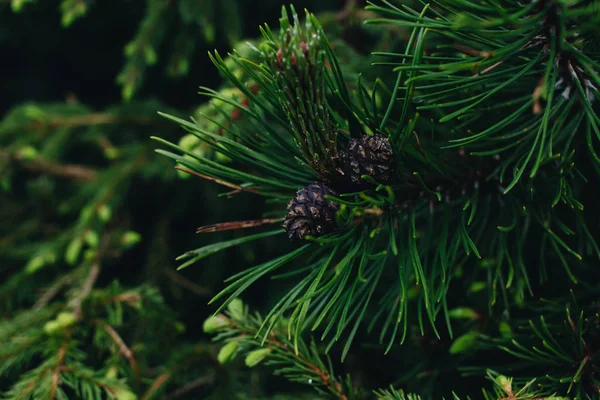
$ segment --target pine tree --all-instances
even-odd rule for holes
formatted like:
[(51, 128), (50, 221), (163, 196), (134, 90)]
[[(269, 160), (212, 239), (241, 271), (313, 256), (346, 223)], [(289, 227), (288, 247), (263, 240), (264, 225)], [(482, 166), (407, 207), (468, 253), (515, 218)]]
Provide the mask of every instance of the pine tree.
[[(326, 398), (351, 399), (485, 398), (490, 399), (593, 399), (599, 397), (598, 312), (598, 219), (593, 203), (598, 172), (597, 140), (599, 136), (598, 94), (600, 55), (597, 50), (599, 2), (578, 0), (398, 2), (381, 0), (366, 7), (366, 25), (379, 35), (389, 32), (394, 39), (369, 50), (372, 58), (350, 69), (339, 57), (343, 50), (312, 13), (301, 19), (293, 7), (284, 10), (277, 30), (264, 25), (251, 57), (234, 51), (225, 58), (215, 51), (210, 58), (241, 99), (203, 88), (202, 93), (239, 111), (224, 124), (206, 114), (213, 127), (161, 113), (227, 159), (227, 163), (211, 159), (162, 138), (154, 138), (165, 147), (157, 151), (176, 161), (179, 169), (224, 186), (254, 203), (263, 198), (267, 211), (257, 213), (252, 220), (233, 221), (223, 214), (223, 222), (200, 228), (199, 233), (242, 229), (247, 234), (185, 252), (181, 269), (236, 245), (280, 238), (280, 255), (264, 259), (228, 278), (222, 291), (212, 299), (216, 314), (205, 322), (205, 330), (224, 343), (219, 358), (224, 364), (241, 355), (250, 368), (260, 363), (293, 381), (309, 384)], [(263, 279), (274, 279), (268, 287), (279, 294), (263, 315), (250, 313), (239, 298)], [(367, 367), (346, 366), (358, 357)], [(339, 367), (351, 372), (346, 379), (335, 372)]]

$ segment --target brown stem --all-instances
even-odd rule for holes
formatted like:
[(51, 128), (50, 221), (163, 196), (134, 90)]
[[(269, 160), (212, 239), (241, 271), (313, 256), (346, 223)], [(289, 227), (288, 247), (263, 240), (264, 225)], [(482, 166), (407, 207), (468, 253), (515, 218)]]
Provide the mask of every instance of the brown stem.
[(182, 396), (192, 391), (208, 384), (211, 384), (214, 380), (214, 375), (210, 374), (205, 376), (204, 376), (197, 379), (188, 383), (176, 390), (172, 393), (165, 396), (163, 400), (173, 400)]
[(284, 220), (284, 218), (276, 218), (272, 219), (250, 220), (242, 221), (238, 221), (226, 222), (199, 227), (196, 231), (196, 233), (201, 233), (221, 231), (255, 227), (267, 224), (271, 224), (280, 222)]
[(60, 374), (66, 353), (68, 342), (68, 337), (59, 349), (58, 354), (58, 358), (56, 368), (52, 371), (51, 385), (51, 389), (49, 394), (49, 398), (53, 400), (56, 396), (56, 393), (60, 384)]
[(72, 164), (62, 164), (40, 158), (30, 159), (26, 159), (18, 154), (12, 154), (4, 150), (0, 150), (0, 159), (4, 159), (17, 165), (21, 168), (33, 172), (37, 172), (48, 175), (76, 180), (83, 181), (90, 181), (95, 179), (97, 175), (97, 171), (91, 168), (80, 165)]
[(87, 277), (82, 286), (79, 295), (72, 299), (70, 303), (70, 307), (72, 308), (77, 319), (81, 319), (82, 315), (82, 302), (88, 297), (92, 290), (98, 277), (100, 272), (101, 266), (99, 262), (94, 262), (91, 266), (88, 273)]
[[(316, 365), (301, 355), (293, 351), (294, 346), (290, 346), (279, 340), (274, 332), (271, 332), (265, 341), (269, 345), (275, 346), (283, 352), (289, 354), (297, 359), (316, 374), (321, 382), (326, 387), (336, 396), (341, 400), (348, 400), (348, 397), (345, 393), (341, 383), (336, 380), (335, 377), (330, 376), (329, 372), (320, 368)], [(236, 328), (244, 335), (254, 335), (254, 333), (242, 326), (236, 324), (235, 328)]]
[(75, 116), (51, 118), (47, 120), (35, 121), (24, 127), (27, 129), (38, 129), (46, 127), (56, 128), (61, 127), (69, 127), (90, 126), (107, 125), (119, 123), (131, 123), (141, 125), (149, 125), (163, 120), (158, 118), (148, 117), (140, 117), (122, 118), (116, 115), (108, 113), (91, 113), (89, 114)]
[(36, 302), (33, 307), (34, 310), (38, 310), (44, 308), (60, 291), (64, 287), (70, 284), (73, 280), (71, 274), (67, 274), (60, 278), (41, 295)]
[(288, 346), (275, 338), (275, 334), (272, 332), (272, 339), (267, 339), (267, 343), (271, 343), (291, 355), (295, 357), (303, 363), (317, 375), (324, 386), (328, 387), (333, 394), (337, 396), (341, 400), (348, 400), (348, 396), (344, 392), (342, 385), (335, 378), (330, 376), (329, 372), (321, 369), (316, 365), (301, 355), (291, 351), (292, 346)]
[(140, 371), (132, 351), (131, 350), (120, 336), (114, 329), (111, 325), (99, 320), (94, 320), (93, 322), (98, 325), (102, 327), (105, 331), (111, 338), (119, 347), (119, 353), (125, 357), (128, 361), (131, 367), (134, 372), (138, 386), (141, 386), (141, 378)]
[(167, 382), (171, 378), (172, 374), (170, 373), (164, 373), (157, 377), (152, 384), (148, 389), (144, 395), (142, 396), (141, 400), (149, 400), (155, 392)]
[(104, 233), (97, 255), (88, 272), (88, 274), (84, 282), (78, 295), (73, 298), (69, 303), (69, 306), (73, 311), (77, 319), (82, 319), (82, 303), (90, 294), (99, 276), (101, 268), (102, 257), (108, 248), (110, 237), (108, 233)]

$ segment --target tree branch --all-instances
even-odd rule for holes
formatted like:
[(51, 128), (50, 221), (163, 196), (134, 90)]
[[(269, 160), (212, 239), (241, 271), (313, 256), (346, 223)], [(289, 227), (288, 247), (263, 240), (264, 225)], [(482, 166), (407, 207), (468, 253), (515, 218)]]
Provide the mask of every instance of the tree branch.
[(80, 293), (70, 301), (68, 306), (72, 309), (77, 319), (82, 319), (82, 303), (90, 294), (97, 280), (100, 273), (102, 258), (108, 247), (110, 237), (108, 233), (104, 233), (97, 255), (89, 270), (88, 274), (81, 287)]
[(34, 310), (38, 310), (44, 308), (59, 292), (62, 288), (70, 284), (73, 280), (71, 274), (67, 274), (62, 277), (56, 281), (41, 295), (35, 303), (33, 307)]
[(21, 168), (33, 172), (38, 172), (43, 174), (65, 178), (82, 181), (90, 181), (95, 179), (97, 175), (97, 171), (91, 168), (75, 164), (62, 164), (40, 158), (30, 159), (26, 159), (18, 154), (12, 154), (4, 150), (0, 150), (0, 158), (17, 165)]
[(56, 397), (56, 393), (60, 384), (60, 372), (63, 364), (67, 349), (68, 339), (60, 346), (58, 353), (58, 357), (57, 364), (52, 373), (51, 384), (51, 388), (49, 396), (50, 399), (54, 399)]
[(26, 126), (27, 129), (39, 129), (45, 127), (57, 128), (60, 127), (69, 127), (90, 126), (107, 125), (119, 123), (132, 123), (142, 125), (149, 125), (163, 120), (158, 118), (146, 117), (138, 117), (122, 118), (117, 115), (108, 113), (91, 113), (89, 114), (75, 116), (51, 118), (44, 120), (34, 121)]
[(111, 338), (119, 347), (119, 354), (123, 355), (128, 361), (135, 375), (138, 386), (142, 385), (141, 384), (141, 378), (140, 371), (132, 351), (126, 344), (119, 334), (115, 330), (112, 326), (100, 320), (94, 320), (93, 322), (98, 325), (102, 327), (105, 331)]
[[(278, 339), (276, 332), (271, 332), (264, 341), (269, 346), (273, 346), (283, 353), (291, 357), (296, 359), (306, 366), (306, 368), (314, 373), (325, 387), (340, 400), (349, 400), (348, 394), (346, 394), (342, 385), (335, 377), (330, 375), (329, 371), (321, 369), (320, 367), (305, 357), (299, 354), (294, 351), (294, 346), (288, 344), (283, 341)], [(254, 337), (257, 334), (247, 327), (245, 327), (237, 323), (234, 323), (234, 329), (235, 329), (244, 335), (250, 335)]]
[(162, 386), (168, 382), (172, 375), (171, 373), (164, 373), (157, 377), (152, 384), (148, 389), (144, 395), (142, 396), (141, 400), (150, 400), (155, 392)]
[(173, 400), (182, 396), (205, 385), (210, 384), (214, 381), (214, 377), (213, 373), (208, 375), (204, 376), (197, 379), (188, 383), (170, 394), (164, 396), (163, 400)]
[(293, 351), (293, 346), (289, 346), (276, 339), (274, 333), (272, 333), (273, 339), (267, 339), (267, 343), (271, 343), (279, 348), (284, 352), (289, 354), (299, 360), (303, 363), (318, 376), (323, 385), (328, 388), (331, 392), (341, 400), (348, 400), (348, 397), (345, 393), (341, 383), (336, 380), (335, 377), (330, 376), (329, 372), (320, 368), (316, 365), (301, 355), (297, 354)]

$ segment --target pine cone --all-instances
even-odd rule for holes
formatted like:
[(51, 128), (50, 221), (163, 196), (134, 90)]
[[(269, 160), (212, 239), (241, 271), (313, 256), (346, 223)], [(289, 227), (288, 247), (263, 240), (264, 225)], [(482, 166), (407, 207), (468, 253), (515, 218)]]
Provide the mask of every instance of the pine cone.
[(365, 135), (360, 138), (355, 138), (350, 140), (347, 152), (343, 153), (344, 162), (343, 173), (353, 184), (361, 184), (366, 183), (362, 180), (361, 175), (369, 175), (382, 184), (387, 181), (391, 175), (393, 167), (393, 154), (389, 139), (381, 135), (377, 135), (371, 136)]
[(338, 208), (338, 204), (324, 198), (324, 195), (330, 195), (337, 196), (337, 193), (322, 183), (316, 183), (307, 186), (297, 191), (296, 197), (290, 201), (287, 214), (283, 225), (290, 239), (303, 239), (308, 235), (317, 237), (330, 232), (335, 228), (335, 214)]

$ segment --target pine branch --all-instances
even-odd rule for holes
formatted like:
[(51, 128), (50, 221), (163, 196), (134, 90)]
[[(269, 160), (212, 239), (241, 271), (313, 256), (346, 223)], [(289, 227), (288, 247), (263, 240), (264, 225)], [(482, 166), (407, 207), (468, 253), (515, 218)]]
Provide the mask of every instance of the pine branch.
[[(399, 75), (407, 74), (406, 84), (422, 104), (416, 107), (419, 112), (435, 118), (441, 123), (453, 124), (449, 129), (451, 134), (443, 137), (449, 147), (463, 146), (475, 155), (499, 154), (502, 158), (502, 174), (510, 177), (505, 191), (511, 190), (519, 180), (534, 178), (542, 166), (554, 157), (562, 157), (578, 147), (586, 148), (596, 161), (600, 160), (593, 147), (600, 131), (594, 104), (599, 81), (597, 53), (587, 53), (584, 36), (594, 35), (589, 23), (599, 8), (584, 0), (567, 3), (556, 1), (530, 2), (526, 6), (507, 1), (502, 11), (494, 5), (474, 7), (461, 0), (447, 2), (435, 1), (436, 9), (423, 8), (421, 18), (417, 21), (418, 10), (410, 7), (401, 10), (385, 0), (381, 6), (373, 4), (367, 8), (382, 14), (382, 18), (374, 18), (368, 23), (392, 23), (396, 25), (435, 32), (431, 38), (423, 38), (420, 46), (412, 52), (384, 54), (402, 61), (390, 61), (399, 71)], [(448, 43), (441, 50), (427, 49), (428, 43)], [(506, 95), (513, 99), (506, 102)]]
[[(200, 175), (253, 188), (262, 195), (288, 205), (285, 226), (298, 230), (298, 223), (308, 221), (321, 229), (290, 236), (310, 243), (239, 273), (211, 301), (224, 300), (219, 311), (256, 281), (272, 273), (299, 277), (269, 312), (260, 334), (267, 335), (275, 320), (290, 315), (291, 334), (296, 342), (304, 330), (322, 327), (331, 347), (346, 334), (342, 359), (346, 358), (359, 326), (366, 323), (370, 330), (383, 326), (379, 339), (389, 352), (398, 337), (402, 343), (407, 338), (409, 305), (416, 308), (419, 321), (427, 320), (439, 336), (437, 321), (443, 316), (448, 333), (453, 335), (447, 305), (451, 277), (463, 268), (475, 271), (468, 281), (486, 281), (490, 308), (500, 295), (507, 306), (511, 296), (522, 298), (533, 293), (530, 275), (524, 260), (524, 245), (537, 234), (546, 239), (572, 281), (578, 280), (569, 262), (585, 259), (575, 250), (591, 237), (579, 235), (570, 240), (572, 230), (557, 215), (557, 205), (561, 202), (576, 211), (582, 207), (573, 190), (580, 176), (565, 156), (559, 169), (549, 162), (539, 167), (537, 180), (518, 184), (509, 196), (503, 183), (505, 170), (513, 161), (511, 153), (504, 158), (494, 152), (471, 155), (464, 149), (439, 149), (440, 142), (448, 132), (420, 117), (412, 107), (418, 75), (416, 66), (430, 61), (424, 54), (426, 32), (437, 23), (426, 6), (421, 13), (409, 12), (413, 32), (392, 93), (387, 107), (368, 100), (367, 89), (360, 85), (352, 94), (340, 71), (338, 61), (315, 18), (309, 14), (306, 28), (299, 26), (295, 13), (293, 27), (284, 12), (278, 39), (267, 27), (263, 31), (264, 43), (260, 49), (266, 62), (258, 65), (234, 54), (226, 61), (216, 54), (212, 58), (219, 71), (249, 100), (245, 105), (214, 91), (205, 91), (210, 96), (236, 108), (252, 123), (249, 129), (237, 119), (231, 121), (230, 137), (213, 134), (206, 126), (164, 115), (237, 164), (223, 164), (166, 141), (159, 141), (176, 152), (158, 151)], [(333, 229), (324, 230), (317, 219), (330, 211), (313, 199), (322, 198), (296, 169), (297, 164), (323, 178), (322, 167), (332, 176), (324, 185), (339, 188), (339, 195), (327, 194), (335, 222)], [(354, 159), (339, 164), (332, 155), (338, 126), (355, 133), (354, 123), (378, 133), (349, 139), (350, 143), (360, 143)], [(204, 257), (237, 245), (277, 234), (269, 232), (201, 247), (179, 257), (188, 260), (179, 268), (185, 268)], [(323, 99), (323, 113), (333, 112), (329, 97), (342, 104), (335, 114), (335, 132), (325, 129), (314, 120), (318, 114), (295, 103), (319, 104)], [(392, 175), (384, 185), (374, 178), (376, 159), (388, 146), (387, 137), (395, 149), (384, 156), (396, 165), (381, 170)], [(321, 83), (302, 86), (300, 82), (311, 82), (315, 57), (329, 61)], [(320, 100), (304, 98), (301, 92), (308, 87), (331, 89), (331, 96)], [(317, 30), (322, 39), (314, 43), (315, 54), (304, 54), (307, 31)], [(252, 92), (227, 61), (231, 61), (255, 83), (260, 84), (261, 90)], [(349, 163), (356, 178), (352, 186), (335, 174)], [(330, 154), (330, 160), (318, 167), (309, 160), (315, 155)], [(533, 190), (543, 186), (563, 188), (551, 196)], [(398, 120), (391, 121), (398, 97), (403, 100)], [(210, 228), (238, 228), (245, 224), (225, 222)], [(296, 142), (298, 152), (285, 148), (290, 133)], [(474, 79), (498, 79), (494, 70)], [(303, 267), (296, 273), (292, 262), (301, 259)], [(267, 133), (256, 137), (256, 127), (264, 128)], [(541, 251), (541, 265), (545, 266), (546, 251)], [(367, 151), (373, 150), (375, 160), (366, 158)], [(272, 120), (282, 125), (281, 129), (273, 128)], [(354, 118), (341, 118), (347, 110)], [(224, 126), (215, 122), (216, 130)], [(432, 135), (415, 133), (432, 131)], [(410, 289), (417, 293), (409, 298)], [(406, 87), (399, 86), (407, 78)]]

